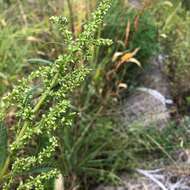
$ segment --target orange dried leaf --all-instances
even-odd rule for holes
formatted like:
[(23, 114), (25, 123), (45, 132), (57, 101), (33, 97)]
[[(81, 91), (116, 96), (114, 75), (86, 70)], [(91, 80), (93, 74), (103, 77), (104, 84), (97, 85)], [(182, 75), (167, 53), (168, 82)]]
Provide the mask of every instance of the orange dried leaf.
[(139, 50), (141, 48), (136, 48), (133, 52), (129, 52), (124, 54), (121, 58), (121, 62), (123, 63), (124, 62), (128, 62), (128, 60), (135, 56)]
[(133, 52), (129, 52), (124, 54), (120, 59), (120, 60), (116, 65), (116, 70), (118, 70), (121, 66), (122, 65), (125, 63), (129, 62), (131, 58), (132, 58), (136, 55), (140, 48), (136, 48)]
[(131, 60), (130, 58), (128, 62), (134, 63), (138, 65), (140, 67), (142, 67), (140, 62), (136, 59), (135, 58), (131, 58)]

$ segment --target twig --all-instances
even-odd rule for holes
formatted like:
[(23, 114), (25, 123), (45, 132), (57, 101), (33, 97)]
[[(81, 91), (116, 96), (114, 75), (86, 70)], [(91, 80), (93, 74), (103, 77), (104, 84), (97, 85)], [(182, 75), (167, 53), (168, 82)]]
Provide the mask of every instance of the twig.
[(140, 169), (136, 169), (137, 172), (147, 177), (157, 184), (162, 190), (168, 190), (164, 185), (151, 174), (147, 171)]
[(75, 33), (74, 20), (74, 15), (72, 5), (71, 0), (67, 0), (68, 7), (70, 16), (71, 29), (73, 36), (74, 39), (75, 37)]

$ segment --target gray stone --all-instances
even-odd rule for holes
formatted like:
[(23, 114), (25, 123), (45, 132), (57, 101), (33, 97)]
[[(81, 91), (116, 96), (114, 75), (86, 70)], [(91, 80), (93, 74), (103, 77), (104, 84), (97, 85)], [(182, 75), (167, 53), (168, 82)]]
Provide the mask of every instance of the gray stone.
[(157, 126), (157, 128), (162, 128), (167, 125), (167, 124), (170, 119), (170, 110), (168, 106), (173, 107), (173, 102), (170, 95), (169, 87), (169, 83), (166, 76), (163, 71), (163, 59), (161, 55), (151, 60), (148, 66), (138, 79), (139, 79), (139, 87), (128, 95), (128, 97), (121, 101), (118, 113), (121, 119), (121, 123), (125, 126), (129, 127), (135, 125), (140, 125), (145, 127), (152, 126)]

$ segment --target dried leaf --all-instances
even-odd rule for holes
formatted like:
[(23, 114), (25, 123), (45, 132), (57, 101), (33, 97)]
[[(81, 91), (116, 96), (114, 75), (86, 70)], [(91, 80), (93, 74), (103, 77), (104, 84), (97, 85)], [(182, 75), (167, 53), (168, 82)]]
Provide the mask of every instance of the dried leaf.
[(27, 39), (28, 42), (40, 42), (40, 39), (33, 36), (28, 36)]
[(129, 62), (129, 60), (135, 56), (139, 50), (141, 48), (136, 48), (133, 52), (129, 52), (124, 54), (121, 58), (120, 60), (116, 65), (116, 70), (118, 70), (123, 63), (125, 63)]
[(142, 67), (140, 62), (136, 59), (135, 58), (131, 58), (131, 60), (130, 58), (128, 62), (131, 62), (136, 64), (140, 67)]
[(115, 70), (113, 69), (109, 71), (108, 71), (106, 75), (106, 79), (107, 81), (111, 81), (115, 74)]
[(127, 87), (128, 87), (126, 83), (119, 83), (118, 88), (122, 88), (127, 89)]
[(115, 62), (119, 57), (123, 55), (123, 52), (115, 52), (112, 58), (112, 62)]
[(131, 26), (129, 19), (127, 24), (126, 31), (125, 40), (125, 44), (126, 48), (128, 45), (130, 32), (130, 27), (131, 29), (130, 24)]
[(137, 15), (134, 20), (134, 27), (136, 33), (138, 31), (139, 21), (139, 16)]
[(167, 35), (166, 34), (162, 34), (159, 36), (165, 39), (167, 38)]

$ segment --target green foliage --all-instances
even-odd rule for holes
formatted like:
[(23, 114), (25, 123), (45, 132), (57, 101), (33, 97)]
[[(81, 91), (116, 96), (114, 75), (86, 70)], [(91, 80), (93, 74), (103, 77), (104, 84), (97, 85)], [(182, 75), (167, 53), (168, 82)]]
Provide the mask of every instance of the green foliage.
[[(122, 0), (115, 0), (110, 11), (106, 17), (105, 21), (106, 25), (103, 30), (103, 34), (104, 38), (106, 36), (112, 39), (117, 42), (116, 50), (122, 51), (126, 51), (126, 48), (131, 51), (135, 49), (136, 48), (140, 47), (141, 49), (138, 54), (138, 59), (142, 62), (145, 60), (149, 59), (158, 49), (158, 44), (157, 39), (158, 29), (156, 28), (155, 21), (153, 16), (149, 10), (145, 10), (144, 12), (139, 12), (141, 11), (129, 8), (128, 8)], [(126, 35), (126, 31), (128, 20), (131, 24), (130, 37), (128, 40), (128, 47), (126, 47), (124, 43)], [(138, 29), (136, 32), (134, 27), (135, 17), (139, 15), (138, 25)]]
[[(127, 152), (125, 148), (125, 144), (122, 145), (121, 138), (117, 137), (114, 131), (115, 125), (109, 120), (105, 118), (96, 116), (95, 118), (90, 118), (92, 119), (90, 123), (86, 123), (89, 122), (84, 120), (80, 124), (77, 129), (75, 127), (69, 128), (60, 128), (57, 134), (61, 134), (59, 139), (61, 144), (60, 149), (59, 164), (59, 168), (61, 168), (65, 183), (65, 188), (67, 189), (71, 188), (72, 184), (77, 185), (85, 184), (86, 188), (95, 182), (99, 181), (108, 181), (114, 183), (120, 181), (116, 174), (119, 169), (123, 169), (125, 163), (127, 163)], [(87, 179), (88, 183), (85, 183)], [(75, 179), (75, 181), (72, 180)]]
[[(4, 17), (2, 19), (5, 24), (4, 26), (0, 24), (0, 50), (1, 48), (0, 55), (0, 63), (1, 61), (0, 68), (0, 96), (2, 96), (4, 92), (6, 92), (11, 89), (13, 88), (13, 86), (17, 84), (17, 80), (20, 79), (27, 74), (33, 69), (31, 65), (27, 65), (27, 60), (29, 56), (37, 55), (36, 54), (36, 48), (39, 46), (37, 42), (35, 43), (30, 41), (29, 38), (33, 38), (46, 30), (46, 29), (42, 28), (45, 27), (44, 22), (40, 25), (33, 25), (26, 28), (25, 28), (21, 25), (18, 23), (14, 24), (10, 21), (5, 22)], [(1, 14), (0, 16), (0, 21), (1, 23)]]
[(176, 152), (182, 149), (188, 149), (190, 144), (189, 135), (190, 121), (189, 117), (182, 119), (179, 125), (174, 122), (170, 122), (164, 129), (160, 130), (156, 130), (154, 125), (150, 126), (147, 128), (143, 128), (141, 124), (136, 124), (127, 129), (122, 126), (118, 127), (118, 136), (125, 138), (125, 146), (127, 150), (128, 154), (128, 162), (129, 168), (134, 168), (143, 167), (147, 168), (158, 167), (159, 163), (161, 168), (163, 163), (168, 163), (172, 165), (176, 165)]
[[(6, 27), (2, 27), (0, 33), (0, 50), (1, 48), (0, 57), (0, 62), (1, 60), (0, 69), (0, 75), (1, 73), (0, 80), (1, 83), (0, 88), (0, 95), (4, 92), (6, 88), (4, 87), (8, 86), (9, 88), (9, 81), (14, 77), (16, 73), (19, 73), (23, 66), (24, 61), (24, 57), (26, 57), (29, 51), (29, 44), (22, 45), (22, 43), (25, 38), (24, 34), (20, 31), (15, 28), (16, 27), (7, 26)], [(20, 48), (17, 47), (19, 46)]]
[[(57, 60), (53, 64), (46, 66), (42, 66), (37, 70), (31, 73), (28, 78), (22, 79), (17, 87), (14, 88), (13, 91), (3, 98), (1, 105), (0, 118), (1, 121), (5, 120), (9, 108), (14, 107), (17, 111), (16, 117), (17, 123), (12, 128), (15, 134), (14, 140), (9, 144), (9, 154), (6, 160), (6, 164), (1, 172), (0, 181), (4, 181), (3, 190), (10, 189), (14, 183), (16, 178), (24, 173), (30, 172), (35, 166), (40, 167), (48, 164), (49, 160), (52, 159), (56, 149), (59, 145), (59, 136), (56, 136), (55, 131), (61, 128), (67, 129), (72, 127), (73, 119), (75, 114), (71, 109), (71, 104), (68, 98), (70, 93), (82, 82), (91, 69), (84, 65), (88, 62), (91, 57), (91, 51), (94, 46), (107, 45), (111, 44), (111, 40), (95, 39), (95, 34), (111, 4), (111, 0), (103, 0), (96, 11), (92, 14), (92, 18), (84, 26), (84, 31), (79, 35), (78, 39), (74, 40), (71, 33), (67, 28), (67, 20), (63, 17), (52, 17), (51, 19), (64, 37), (64, 42), (67, 44), (66, 53), (59, 56)], [(54, 164), (52, 169), (47, 172), (39, 174), (26, 180), (21, 180), (17, 189), (39, 189), (44, 189), (44, 180), (48, 180), (51, 178), (55, 178), (59, 172)], [(49, 143), (34, 155), (25, 151), (28, 144), (30, 145), (35, 137), (47, 137)], [(79, 145), (86, 133), (82, 134), (78, 141)], [(75, 152), (76, 144), (71, 153), (71, 157)], [(36, 81), (38, 82), (38, 86), (36, 86)], [(11, 165), (11, 171), (9, 169)]]
[[(138, 30), (139, 31), (135, 32), (133, 27), (131, 31), (133, 34), (131, 41), (129, 43), (129, 47), (132, 51), (133, 50), (138, 47), (140, 47), (141, 48), (138, 54), (137, 53), (137, 57), (142, 63), (147, 60), (157, 52), (158, 52), (159, 48), (158, 39), (158, 30), (156, 26), (154, 18), (150, 11), (147, 10), (139, 16), (139, 23)], [(132, 21), (136, 18), (134, 16), (130, 16), (130, 18), (133, 18)]]
[[(164, 156), (168, 156), (164, 153), (168, 152), (168, 154), (177, 150), (182, 146), (184, 146), (181, 148), (186, 148), (190, 142), (189, 141), (189, 132), (188, 134), (189, 126), (189, 122), (187, 119), (183, 121), (185, 122), (181, 122), (180, 127), (177, 127), (175, 123), (170, 123), (161, 131), (155, 130), (155, 126), (151, 126), (147, 129), (142, 129), (141, 130), (140, 125), (132, 128), (134, 129), (129, 129), (128, 134), (134, 141), (132, 139), (131, 144), (134, 144), (135, 146), (134, 148), (138, 153), (138, 151), (142, 153), (152, 154), (154, 152), (160, 153), (160, 157)], [(183, 145), (181, 145), (181, 142), (183, 142)], [(137, 138), (138, 139), (140, 140), (138, 142)], [(135, 145), (135, 141), (136, 141), (136, 145)]]
[[(31, 2), (23, 1), (17, 0), (19, 1), (10, 1), (9, 5), (0, 1), (0, 62), (0, 98), (7, 92), (11, 90), (16, 85), (18, 80), (27, 75), (33, 70), (37, 68), (37, 66), (33, 64), (27, 64), (35, 58), (50, 60), (52, 61), (56, 59), (59, 53), (57, 52), (63, 52), (63, 45), (60, 43), (55, 44), (54, 41), (58, 41), (62, 38), (58, 34), (58, 32), (53, 30), (49, 22), (49, 16), (55, 14), (51, 6), (55, 6), (57, 0), (49, 2), (41, 1), (36, 2), (32, 1)], [(59, 11), (57, 8), (57, 14), (62, 11), (62, 5), (60, 2), (59, 7)], [(24, 19), (26, 22), (25, 24)]]
[(54, 176), (57, 176), (58, 175), (57, 170), (51, 170), (50, 172), (46, 173), (42, 172), (41, 174), (34, 178), (32, 177), (29, 178), (31, 179), (26, 180), (26, 183), (21, 185), (16, 189), (20, 190), (33, 189), (35, 188), (36, 189), (43, 190), (44, 188), (44, 182), (48, 181), (50, 179)]
[[(135, 80), (136, 76), (143, 70), (132, 63), (124, 64), (123, 67), (116, 72), (115, 75), (110, 77), (110, 81), (108, 81), (108, 75), (113, 68), (115, 64), (112, 60), (113, 55), (117, 52), (132, 52), (135, 48), (140, 48), (140, 50), (135, 57), (141, 62), (143, 66), (146, 66), (146, 61), (157, 52), (159, 51), (158, 34), (158, 30), (156, 26), (154, 17), (151, 11), (147, 10), (141, 11), (130, 8), (123, 0), (115, 0), (112, 5), (112, 6), (105, 19), (105, 23), (96, 35), (105, 38), (109, 38), (114, 41), (114, 45), (110, 47), (102, 48), (94, 50), (94, 60), (93, 58), (92, 63), (94, 70), (91, 85), (89, 85), (89, 90), (86, 90), (87, 92), (94, 91), (94, 96), (103, 97), (107, 96), (110, 97), (110, 94), (117, 93), (117, 85), (121, 82), (134, 85)], [(130, 23), (130, 30), (129, 35), (128, 42), (126, 45), (126, 29), (128, 24), (128, 20)], [(138, 30), (135, 29), (135, 19), (139, 16), (138, 23)]]
[(189, 95), (190, 91), (190, 87), (189, 83), (190, 77), (189, 78), (190, 66), (189, 50), (190, 48), (190, 27), (189, 29), (190, 21), (190, 13), (183, 8), (180, 1), (176, 1), (175, 3), (171, 1), (171, 4), (167, 5), (163, 4), (164, 3), (160, 4), (160, 7), (157, 7), (156, 15), (158, 15), (159, 24), (160, 28), (160, 36), (161, 36), (160, 40), (164, 48), (164, 50), (167, 56), (166, 60), (167, 66), (168, 74), (172, 82), (171, 89), (175, 98), (179, 104), (184, 103), (186, 104), (185, 99)]
[(188, 10), (190, 10), (190, 1), (184, 0), (182, 0), (182, 5)]

